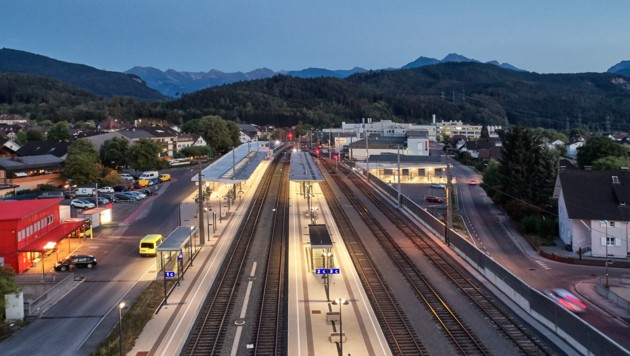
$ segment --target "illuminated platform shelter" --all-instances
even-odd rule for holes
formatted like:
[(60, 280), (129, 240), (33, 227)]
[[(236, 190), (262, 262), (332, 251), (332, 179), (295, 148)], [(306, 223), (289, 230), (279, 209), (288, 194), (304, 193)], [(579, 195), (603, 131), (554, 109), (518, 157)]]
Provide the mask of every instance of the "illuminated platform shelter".
[[(271, 152), (267, 141), (252, 141), (254, 142), (245, 143), (235, 148), (208, 166), (201, 170), (201, 180), (205, 182), (216, 182), (230, 184), (237, 184), (248, 180), (261, 162), (269, 157)], [(200, 180), (198, 174), (190, 179), (196, 182)]]
[(304, 195), (307, 199), (308, 211), (305, 213), (311, 218), (311, 222), (315, 222), (316, 218), (316, 213), (313, 209), (311, 199), (313, 196), (313, 183), (316, 182), (323, 181), (324, 179), (322, 174), (311, 155), (306, 152), (292, 152), (290, 162), (290, 181), (300, 183), (300, 195)]

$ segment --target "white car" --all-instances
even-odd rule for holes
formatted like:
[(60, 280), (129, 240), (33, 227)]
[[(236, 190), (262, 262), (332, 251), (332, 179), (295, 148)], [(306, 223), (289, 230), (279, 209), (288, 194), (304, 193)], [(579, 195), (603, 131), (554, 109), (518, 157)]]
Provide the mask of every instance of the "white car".
[(114, 189), (113, 188), (109, 186), (105, 186), (97, 189), (99, 193), (114, 193)]
[(120, 173), (119, 175), (122, 180), (133, 182), (134, 180), (133, 176), (127, 173)]
[(71, 206), (76, 208), (87, 209), (95, 208), (95, 204), (92, 203), (88, 201), (81, 199), (73, 199), (70, 203)]

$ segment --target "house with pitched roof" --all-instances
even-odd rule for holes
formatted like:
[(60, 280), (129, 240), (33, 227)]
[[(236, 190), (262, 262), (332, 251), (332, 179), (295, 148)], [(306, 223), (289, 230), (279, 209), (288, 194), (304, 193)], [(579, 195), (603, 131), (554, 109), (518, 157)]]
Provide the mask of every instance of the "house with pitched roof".
[(35, 156), (51, 154), (64, 160), (67, 156), (68, 148), (71, 144), (68, 142), (42, 141), (29, 141), (20, 148), (16, 153), (20, 156)]
[(553, 197), (558, 200), (559, 234), (563, 242), (575, 252), (579, 250), (586, 252), (590, 251), (592, 256), (603, 257), (626, 258), (630, 256), (629, 236), (630, 232), (630, 174), (629, 170), (603, 171), (567, 170), (561, 170), (557, 177)]

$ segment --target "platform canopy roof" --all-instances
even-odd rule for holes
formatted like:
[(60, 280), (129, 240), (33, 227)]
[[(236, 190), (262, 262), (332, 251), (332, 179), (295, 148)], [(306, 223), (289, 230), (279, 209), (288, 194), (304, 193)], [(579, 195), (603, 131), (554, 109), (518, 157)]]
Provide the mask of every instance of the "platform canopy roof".
[(157, 250), (158, 252), (179, 251), (183, 250), (183, 249), (193, 235), (197, 231), (197, 227), (183, 226), (179, 226), (158, 246)]
[(312, 156), (306, 152), (294, 152), (291, 154), (290, 165), (290, 181), (324, 181), (323, 176), (319, 169), (315, 163)]
[[(416, 167), (420, 168), (425, 167), (446, 167), (446, 161), (444, 157), (439, 155), (424, 156), (414, 155), (404, 155), (400, 154), (400, 166), (404, 168)], [(372, 169), (398, 167), (398, 155), (394, 153), (382, 153), (378, 155), (370, 155), (369, 160), (369, 168)], [(366, 162), (356, 162), (355, 166), (364, 170), (367, 166)]]
[(327, 228), (326, 224), (310, 224), (308, 226), (310, 242), (312, 248), (332, 248), (333, 246), (332, 240)]
[[(269, 154), (268, 141), (252, 141), (254, 142), (245, 143), (232, 150), (208, 166), (202, 169), (201, 181), (218, 182), (232, 184), (240, 183), (248, 180), (258, 166)], [(196, 183), (199, 179), (198, 174), (190, 179)]]

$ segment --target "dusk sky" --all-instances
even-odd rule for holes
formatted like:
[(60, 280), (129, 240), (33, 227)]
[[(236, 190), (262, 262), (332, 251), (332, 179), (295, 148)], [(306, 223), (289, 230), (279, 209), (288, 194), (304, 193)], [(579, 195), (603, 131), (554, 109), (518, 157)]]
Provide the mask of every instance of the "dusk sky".
[(163, 70), (204, 72), (214, 68), (225, 72), (246, 71), (265, 67), (277, 71), (319, 67), (331, 69), (349, 69), (355, 66), (372, 69), (403, 66), (421, 56), (441, 59), (449, 53), (456, 53), (482, 61), (498, 60), (526, 70), (545, 73), (603, 72), (621, 60), (630, 60), (630, 0), (557, 0), (547, 1), (447, 0), (441, 1), (403, 0), (379, 1), (365, 0), (307, 1), (291, 0), (184, 0), (180, 1), (148, 0), (3, 0), (0, 15), (0, 46), (39, 54), (63, 61), (84, 64), (105, 70), (124, 71), (134, 66), (151, 66)]

